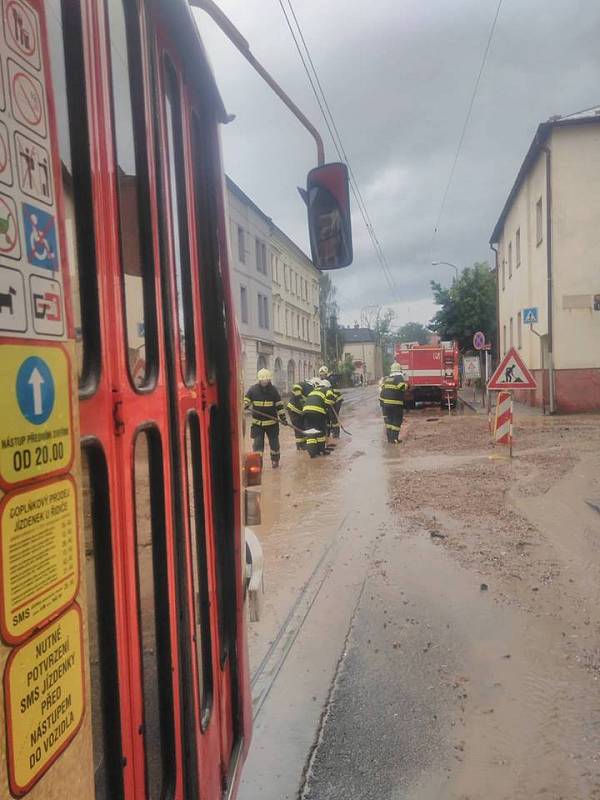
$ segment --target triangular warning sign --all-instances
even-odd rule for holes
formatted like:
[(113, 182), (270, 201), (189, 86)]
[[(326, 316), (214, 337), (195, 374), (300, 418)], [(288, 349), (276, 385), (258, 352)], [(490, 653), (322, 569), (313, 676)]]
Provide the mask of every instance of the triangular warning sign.
[(488, 390), (519, 389), (535, 389), (537, 385), (533, 376), (513, 346), (507, 353), (493, 374), (488, 384)]

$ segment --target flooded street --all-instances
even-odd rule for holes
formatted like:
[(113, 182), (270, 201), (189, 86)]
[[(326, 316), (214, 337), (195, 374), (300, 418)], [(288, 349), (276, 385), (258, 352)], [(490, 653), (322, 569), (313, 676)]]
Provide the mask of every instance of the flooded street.
[(599, 538), (600, 534), (599, 428), (596, 417), (545, 418), (517, 411), (513, 462), (499, 458), (489, 444), (486, 419), (476, 414), (441, 415), (433, 408), (409, 413), (398, 446), (386, 445), (375, 388), (348, 390), (342, 421), (353, 437), (343, 435), (334, 454), (314, 461), (294, 450), (291, 433), (282, 432), (282, 469), (266, 468), (263, 491), (263, 525), (257, 530), (265, 552), (265, 593), (261, 620), (249, 626), (255, 722), (254, 738), (242, 785), (241, 800), (372, 798), (379, 800), (592, 800), (600, 797), (600, 700), (597, 687), (600, 670)]

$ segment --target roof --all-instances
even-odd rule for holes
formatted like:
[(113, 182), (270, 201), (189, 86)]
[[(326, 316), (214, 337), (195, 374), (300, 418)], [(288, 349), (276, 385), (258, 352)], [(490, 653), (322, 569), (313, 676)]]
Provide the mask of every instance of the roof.
[(377, 343), (377, 337), (374, 330), (367, 328), (353, 327), (351, 328), (343, 328), (341, 332), (345, 344), (358, 343)]
[(296, 243), (282, 230), (276, 225), (270, 217), (266, 215), (238, 185), (226, 174), (226, 183), (228, 190), (247, 206), (251, 208), (254, 212), (262, 218), (264, 222), (270, 226), (272, 232), (277, 234), (288, 248), (293, 251), (296, 257), (307, 262), (317, 270), (312, 261)]
[(600, 105), (566, 116), (551, 116), (548, 121), (541, 123), (538, 127), (536, 133), (524, 159), (498, 220), (490, 237), (490, 244), (497, 243), (501, 236), (505, 220), (516, 197), (524, 181), (549, 139), (552, 132), (555, 128), (568, 127), (585, 124), (600, 123)]

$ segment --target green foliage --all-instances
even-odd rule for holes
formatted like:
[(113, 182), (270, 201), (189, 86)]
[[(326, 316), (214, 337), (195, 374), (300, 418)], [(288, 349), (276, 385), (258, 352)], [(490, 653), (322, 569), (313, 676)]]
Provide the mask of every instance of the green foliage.
[(427, 344), (429, 340), (430, 332), (425, 326), (418, 322), (408, 322), (400, 327), (397, 331), (396, 338), (400, 343), (409, 342), (417, 342), (420, 344)]
[(350, 353), (346, 353), (342, 362), (340, 372), (342, 376), (341, 385), (347, 387), (353, 386), (353, 381), (352, 377), (355, 371), (352, 355)]
[(330, 276), (326, 273), (321, 273), (319, 281), (320, 316), (321, 338), (321, 348), (325, 363), (334, 372), (340, 357), (340, 349), (342, 345), (342, 339), (340, 327), (337, 320), (339, 310), (336, 298), (337, 291), (331, 280)]
[(435, 303), (442, 306), (430, 322), (430, 328), (444, 340), (457, 339), (461, 350), (470, 350), (472, 346), (472, 336), (478, 329), (484, 332), (488, 341), (496, 342), (496, 279), (487, 262), (475, 263), (472, 267), (464, 269), (450, 288), (443, 287), (438, 282), (430, 281)]

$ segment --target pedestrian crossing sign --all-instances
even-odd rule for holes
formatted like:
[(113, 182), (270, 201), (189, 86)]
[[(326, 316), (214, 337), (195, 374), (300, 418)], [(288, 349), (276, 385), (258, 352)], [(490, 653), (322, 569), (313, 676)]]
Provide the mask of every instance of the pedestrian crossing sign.
[(521, 389), (537, 389), (537, 384), (535, 379), (524, 363), (515, 348), (511, 347), (493, 374), (488, 384), (488, 390)]
[(538, 324), (538, 308), (536, 307), (523, 308), (523, 323), (527, 325)]

